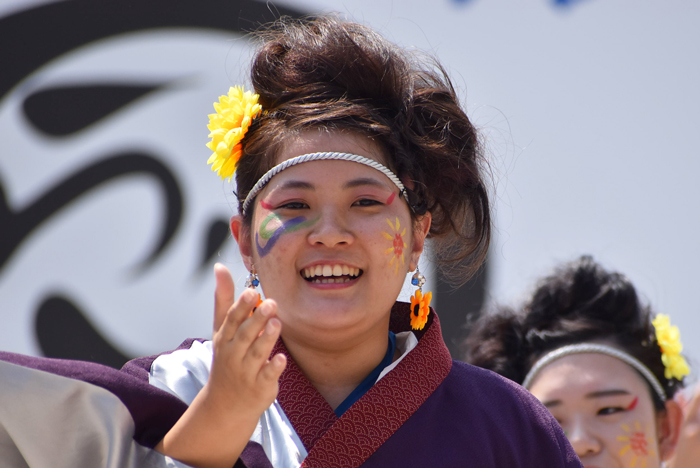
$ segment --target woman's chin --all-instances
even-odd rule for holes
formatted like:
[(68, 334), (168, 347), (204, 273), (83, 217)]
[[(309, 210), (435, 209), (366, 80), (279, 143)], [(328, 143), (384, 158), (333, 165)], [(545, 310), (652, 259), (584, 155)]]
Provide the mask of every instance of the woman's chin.
[(292, 313), (286, 312), (279, 313), (283, 324), (283, 336), (285, 327), (295, 329), (295, 334), (301, 333), (308, 334), (313, 340), (318, 339), (319, 333), (338, 339), (360, 332), (365, 334), (368, 328), (374, 327), (377, 317), (366, 314), (370, 307), (362, 307), (342, 301), (318, 300), (306, 307)]

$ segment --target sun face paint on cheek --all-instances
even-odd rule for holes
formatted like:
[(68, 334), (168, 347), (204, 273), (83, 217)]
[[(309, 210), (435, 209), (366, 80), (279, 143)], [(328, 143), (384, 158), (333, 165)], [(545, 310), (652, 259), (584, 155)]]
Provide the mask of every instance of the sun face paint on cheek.
[(617, 436), (617, 440), (625, 443), (618, 454), (621, 457), (627, 455), (630, 459), (630, 468), (634, 468), (638, 466), (643, 468), (647, 467), (647, 458), (655, 456), (655, 452), (652, 447), (652, 440), (646, 436), (648, 431), (643, 430), (640, 422), (636, 421), (632, 427), (626, 424), (622, 424), (623, 435)]
[[(283, 222), (279, 215), (272, 213), (265, 218), (261, 224), (258, 233), (256, 233), (256, 243), (259, 255), (263, 257), (270, 253), (270, 252), (279, 239), (283, 234), (297, 231), (303, 228), (311, 226), (319, 220), (320, 216), (312, 220), (308, 220), (302, 216), (296, 217)], [(268, 229), (268, 225), (275, 220), (280, 223), (276, 228)], [(267, 240), (266, 244), (261, 246), (260, 239)]]
[(398, 218), (396, 218), (396, 224), (395, 227), (391, 220), (387, 218), (386, 220), (390, 227), (392, 232), (381, 232), (384, 238), (392, 242), (392, 246), (385, 250), (386, 255), (392, 255), (389, 265), (390, 267), (395, 266), (395, 275), (398, 275), (399, 261), (401, 262), (401, 266), (405, 264), (404, 250), (407, 246), (402, 237), (407, 233), (405, 227), (402, 232)]
[(388, 198), (386, 202), (386, 205), (391, 205), (391, 204), (394, 200), (396, 196), (396, 194), (397, 193), (393, 192), (392, 193)]

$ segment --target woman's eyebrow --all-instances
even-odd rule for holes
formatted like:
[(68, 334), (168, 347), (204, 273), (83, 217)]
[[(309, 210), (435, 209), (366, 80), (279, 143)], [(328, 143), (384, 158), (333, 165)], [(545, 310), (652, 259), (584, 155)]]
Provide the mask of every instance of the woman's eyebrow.
[(359, 179), (354, 179), (347, 182), (343, 185), (344, 190), (345, 189), (368, 185), (388, 189), (387, 185), (373, 178), (357, 178)]
[(308, 182), (297, 180), (288, 180), (283, 182), (275, 188), (278, 190), (295, 189), (301, 189), (306, 190), (315, 191), (314, 185)]
[(585, 398), (598, 398), (610, 396), (631, 395), (631, 393), (623, 389), (611, 389), (609, 390), (605, 390), (593, 392), (586, 394)]

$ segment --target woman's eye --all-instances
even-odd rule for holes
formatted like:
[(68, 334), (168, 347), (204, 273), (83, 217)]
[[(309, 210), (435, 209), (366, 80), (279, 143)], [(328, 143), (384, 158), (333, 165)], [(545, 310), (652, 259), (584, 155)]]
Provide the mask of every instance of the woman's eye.
[(297, 210), (309, 208), (307, 204), (302, 202), (288, 202), (290, 203), (286, 203), (279, 206), (278, 209), (286, 209)]
[(382, 203), (376, 200), (370, 199), (360, 199), (353, 204), (353, 206), (361, 206), (365, 207), (366, 206), (370, 206), (381, 205)]
[(600, 415), (609, 415), (624, 411), (624, 408), (620, 407), (606, 407), (600, 409), (597, 414)]

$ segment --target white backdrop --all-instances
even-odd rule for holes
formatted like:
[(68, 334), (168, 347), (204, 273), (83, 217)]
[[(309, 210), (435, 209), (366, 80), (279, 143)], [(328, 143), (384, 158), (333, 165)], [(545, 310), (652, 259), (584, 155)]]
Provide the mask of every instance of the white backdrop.
[[(688, 355), (700, 358), (700, 302), (696, 293), (700, 255), (700, 160), (694, 139), (700, 122), (700, 60), (700, 3), (684, 1), (580, 0), (572, 2), (480, 0), (462, 1), (292, 0), (280, 3), (312, 12), (331, 11), (368, 24), (402, 46), (414, 46), (437, 56), (448, 69), (468, 111), (485, 136), (495, 178), (494, 199), (496, 226), (488, 282), (490, 299), (515, 303), (555, 264), (588, 252), (608, 267), (626, 273), (657, 312), (668, 313), (680, 327)], [(94, 325), (129, 355), (142, 355), (175, 346), (182, 337), (209, 334), (213, 282), (210, 272), (197, 273), (204, 228), (211, 218), (230, 217), (227, 190), (205, 167), (206, 116), (215, 97), (233, 83), (245, 81), (249, 49), (245, 40), (233, 34), (199, 31), (164, 30), (118, 36), (78, 49), (45, 65), (0, 101), (0, 177), (9, 205), (19, 211), (75, 167), (95, 157), (104, 148), (137, 144), (164, 156), (185, 194), (182, 227), (162, 257), (138, 278), (130, 272), (154, 245), (162, 197), (147, 179), (112, 182), (51, 220), (31, 235), (0, 272), (0, 350), (39, 354), (31, 324), (38, 303), (53, 290), (69, 291), (74, 302), (89, 311)], [(172, 84), (68, 139), (49, 138), (34, 132), (21, 115), (21, 99), (45, 86), (67, 83), (85, 75), (165, 82)], [(234, 270), (240, 285), (245, 272), (230, 241), (218, 256)], [(4, 0), (0, 2), (0, 17), (41, 2)]]
[(495, 176), (496, 231), (490, 259), (489, 299), (515, 304), (531, 290), (536, 279), (550, 272), (555, 264), (589, 252), (607, 267), (625, 273), (657, 312), (667, 313), (679, 327), (689, 356), (700, 359), (700, 300), (697, 283), (700, 279), (700, 152), (696, 140), (700, 126), (700, 3), (683, 1), (584, 0), (560, 3), (548, 0), (509, 2), (503, 0), (378, 2), (322, 0), (291, 3), (340, 12), (367, 23), (401, 45), (418, 47), (439, 57), (462, 92), (463, 103), (486, 137)]

